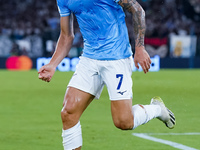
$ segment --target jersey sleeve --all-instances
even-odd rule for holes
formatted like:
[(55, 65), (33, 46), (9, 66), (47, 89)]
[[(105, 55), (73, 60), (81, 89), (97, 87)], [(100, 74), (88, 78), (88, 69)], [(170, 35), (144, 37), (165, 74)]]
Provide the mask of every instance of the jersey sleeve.
[(59, 11), (61, 17), (69, 16), (71, 13), (71, 12), (67, 6), (65, 0), (57, 0), (58, 11)]
[(121, 0), (112, 0), (117, 3)]

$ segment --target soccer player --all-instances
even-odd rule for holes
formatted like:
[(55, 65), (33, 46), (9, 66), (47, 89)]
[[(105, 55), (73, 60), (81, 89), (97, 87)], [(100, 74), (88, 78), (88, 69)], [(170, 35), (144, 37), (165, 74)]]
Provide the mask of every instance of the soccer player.
[(82, 133), (79, 119), (84, 111), (94, 98), (99, 98), (104, 85), (108, 86), (107, 87), (111, 103), (111, 109), (114, 125), (118, 128), (124, 130), (129, 130), (134, 129), (138, 126), (146, 123), (153, 118), (157, 118), (164, 122), (168, 128), (173, 128), (175, 124), (175, 118), (172, 112), (166, 108), (161, 98), (157, 97), (152, 98), (150, 105), (136, 105), (132, 106), (132, 81), (131, 77), (133, 64), (132, 53), (125, 21), (125, 16), (123, 9), (127, 10), (131, 13), (134, 24), (135, 40), (135, 47), (134, 62), (136, 67), (139, 68), (138, 64), (140, 64), (144, 72), (147, 73), (150, 67), (151, 61), (148, 54), (145, 49), (144, 45), (145, 27), (145, 13), (142, 8), (136, 0), (57, 0), (60, 16), (61, 33), (57, 45), (56, 50), (49, 64), (44, 66), (39, 69), (39, 78), (49, 83), (57, 66), (68, 53), (71, 47), (74, 38), (73, 27), (73, 13), (76, 17), (84, 40), (84, 46), (83, 53), (77, 66), (76, 70), (69, 83), (66, 92), (61, 113), (63, 128), (62, 134), (64, 150), (71, 150), (73, 149), (80, 150), (82, 145)]

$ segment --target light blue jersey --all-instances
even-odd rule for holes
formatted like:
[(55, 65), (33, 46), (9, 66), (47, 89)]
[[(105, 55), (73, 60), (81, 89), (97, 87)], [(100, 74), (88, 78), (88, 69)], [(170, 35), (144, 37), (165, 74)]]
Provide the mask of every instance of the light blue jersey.
[(84, 47), (82, 56), (87, 57), (92, 59), (103, 60), (114, 60), (123, 59), (131, 56), (132, 52), (130, 44), (126, 25), (125, 20), (125, 15), (120, 5), (117, 2), (120, 0), (57, 0), (59, 11), (61, 17), (69, 16), (71, 12), (75, 14), (84, 40)]

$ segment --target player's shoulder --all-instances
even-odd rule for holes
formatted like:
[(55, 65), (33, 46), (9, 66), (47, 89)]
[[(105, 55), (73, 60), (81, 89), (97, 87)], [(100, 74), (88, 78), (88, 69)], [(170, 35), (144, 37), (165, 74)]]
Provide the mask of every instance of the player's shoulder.
[(117, 3), (121, 0), (112, 0)]
[(66, 0), (56, 0), (58, 5), (64, 5), (66, 2)]
[(119, 2), (121, 0), (102, 0), (105, 1), (110, 1)]
[(57, 0), (55, 1), (64, 3), (66, 0)]

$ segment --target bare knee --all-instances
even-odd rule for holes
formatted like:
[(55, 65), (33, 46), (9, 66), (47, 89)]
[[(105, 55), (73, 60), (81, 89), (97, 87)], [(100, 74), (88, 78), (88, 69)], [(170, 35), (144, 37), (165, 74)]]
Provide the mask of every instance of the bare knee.
[(62, 121), (69, 120), (71, 119), (70, 115), (71, 116), (75, 115), (75, 111), (74, 113), (73, 108), (71, 108), (68, 106), (63, 106), (62, 110), (61, 111), (61, 115)]
[(62, 110), (61, 111), (61, 117), (63, 124), (63, 125), (67, 125), (67, 123), (70, 127), (71, 125), (69, 124), (73, 124), (72, 127), (75, 123), (76, 125), (76, 123), (79, 119), (76, 117), (76, 113), (74, 113), (71, 111), (69, 110), (71, 109), (68, 109), (64, 106)]
[(61, 116), (66, 117), (70, 116), (71, 115), (75, 114), (79, 111), (78, 108), (79, 104), (80, 106), (78, 99), (77, 101), (78, 97), (77, 99), (76, 95), (74, 95), (69, 92), (67, 93), (66, 93), (63, 104), (63, 107), (61, 112)]
[(79, 112), (75, 109), (78, 109), (76, 108), (76, 104), (72, 104), (69, 99), (68, 101), (64, 101), (63, 107), (61, 111), (61, 117), (63, 125), (63, 129), (67, 129), (74, 126), (79, 120), (80, 116)]
[(131, 120), (127, 120), (123, 119), (125, 120), (122, 119), (120, 120), (114, 121), (114, 125), (118, 128), (122, 130), (131, 130), (133, 127), (133, 121)]
[(72, 87), (69, 87), (66, 92), (63, 104), (63, 108), (61, 112), (61, 116), (63, 124), (63, 129), (67, 129), (74, 126), (76, 124), (77, 124), (80, 118), (80, 117), (84, 111), (90, 103), (93, 100), (94, 96), (90, 94), (77, 89)]

